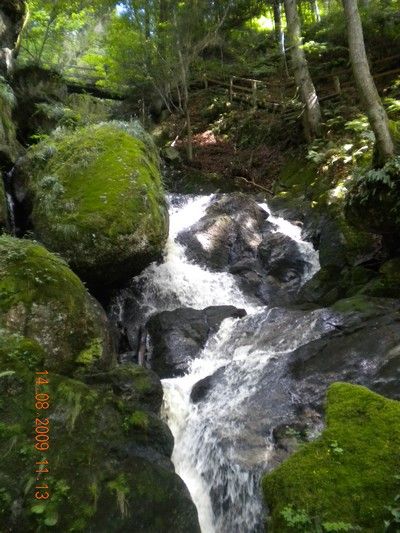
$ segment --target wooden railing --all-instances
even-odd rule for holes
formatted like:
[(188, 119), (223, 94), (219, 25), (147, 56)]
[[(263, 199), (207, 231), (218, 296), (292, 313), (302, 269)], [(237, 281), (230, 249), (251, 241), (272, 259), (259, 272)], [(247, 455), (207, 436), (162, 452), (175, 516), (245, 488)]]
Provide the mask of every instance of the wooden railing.
[[(211, 85), (226, 88), (230, 101), (240, 100), (249, 104), (254, 108), (260, 107), (273, 108), (294, 108), (290, 103), (296, 98), (296, 85), (293, 78), (286, 79), (281, 82), (271, 82), (263, 80), (234, 76), (217, 79), (203, 75), (205, 89)], [(350, 68), (334, 70), (328, 75), (320, 76), (312, 76), (321, 102), (339, 97), (344, 93), (354, 92), (354, 82), (352, 78), (352, 72)], [(399, 64), (400, 53), (377, 61), (372, 64), (373, 76), (375, 80), (400, 74), (400, 68)]]

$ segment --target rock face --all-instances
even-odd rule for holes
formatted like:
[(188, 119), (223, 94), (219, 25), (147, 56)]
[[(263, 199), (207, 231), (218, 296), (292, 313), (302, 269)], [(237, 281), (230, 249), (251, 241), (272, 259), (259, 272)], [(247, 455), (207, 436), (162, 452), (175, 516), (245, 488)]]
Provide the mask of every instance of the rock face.
[(48, 355), (45, 360), (46, 369), (62, 374), (66, 373), (70, 374), (92, 368), (110, 368), (114, 360), (114, 353), (107, 327), (107, 319), (100, 305), (91, 297), (78, 277), (72, 273), (64, 262), (36, 243), (31, 241), (2, 236), (0, 240), (0, 326), (12, 332), (23, 335), (39, 343)]
[(236, 276), (243, 291), (265, 304), (274, 305), (281, 305), (292, 301), (300, 288), (302, 276), (310, 266), (301, 254), (296, 242), (276, 230), (276, 226), (268, 221), (268, 213), (258, 205), (256, 201), (243, 194), (238, 193), (229, 195), (224, 195), (208, 208), (205, 215), (198, 223), (178, 236), (178, 241), (186, 247), (186, 253), (189, 258), (214, 271), (228, 271)]
[(189, 308), (182, 308), (171, 311), (165, 311), (152, 316), (146, 326), (149, 333), (152, 347), (150, 359), (152, 367), (162, 379), (182, 375), (187, 371), (190, 361), (196, 357), (205, 346), (209, 337), (218, 330), (222, 321), (227, 318), (241, 318), (246, 315), (246, 311), (230, 306), (215, 306), (200, 310)]
[(15, 161), (19, 152), (20, 148), (17, 142), (16, 133), (16, 128), (14, 124), (12, 115), (15, 105), (15, 97), (12, 89), (5, 79), (0, 76), (0, 168), (9, 168)]
[(0, 7), (0, 74), (8, 73), (12, 70), (16, 52), (18, 36), (22, 28), (26, 12), (26, 8), (24, 0), (3, 0)]
[(60, 74), (54, 71), (45, 69), (35, 65), (31, 65), (26, 67), (16, 69), (13, 76), (13, 87), (15, 92), (17, 103), (15, 112), (15, 116), (18, 126), (18, 138), (24, 145), (31, 143), (31, 136), (35, 134), (50, 134), (53, 129), (58, 125), (63, 115), (63, 105), (67, 97), (67, 87), (65, 82)]
[(322, 525), (324, 530), (328, 530), (328, 524), (340, 522), (348, 525), (346, 530), (355, 529), (371, 532), (381, 530), (383, 522), (392, 520), (390, 509), (398, 492), (398, 481), (392, 473), (398, 471), (400, 464), (399, 458), (395, 451), (400, 447), (400, 402), (389, 400), (362, 387), (343, 383), (331, 384), (328, 392), (326, 414), (326, 429), (316, 441), (309, 443), (263, 480), (264, 494), (270, 510), (268, 532), (286, 532), (294, 531), (286, 517), (300, 513), (302, 517), (302, 530), (312, 530), (315, 523)]
[[(39, 344), (17, 334), (9, 334), (3, 331), (0, 337), (0, 392), (9, 399), (0, 406), (1, 420), (9, 422), (0, 426), (0, 450), (3, 456), (2, 481), (3, 485), (0, 518), (3, 527), (15, 531), (35, 531), (48, 525), (64, 531), (95, 529), (114, 532), (137, 530), (138, 523), (143, 531), (199, 532), (196, 510), (182, 481), (174, 472), (169, 457), (172, 451), (173, 439), (167, 427), (153, 412), (158, 405), (147, 402), (147, 394), (158, 387), (158, 397), (162, 395), (160, 382), (147, 372), (132, 365), (114, 370), (108, 379), (105, 374), (93, 377), (91, 386), (53, 372), (47, 376), (48, 383), (40, 385), (40, 392), (50, 395), (49, 406), (41, 405), (36, 427), (50, 427), (50, 447), (44, 453), (33, 448), (32, 427), (35, 423), (34, 402), (34, 370), (46, 368), (45, 361), (49, 357)], [(33, 500), (35, 490), (25, 491), (31, 477), (32, 464), (46, 458), (51, 474), (44, 476), (52, 500)]]
[[(80, 280), (63, 261), (35, 242), (1, 235), (0, 240), (0, 395), (9, 399), (0, 403), (0, 453), (4, 456), (1, 481), (0, 523), (8, 530), (29, 532), (52, 526), (62, 531), (90, 530), (117, 532), (136, 530), (139, 523), (143, 531), (199, 532), (197, 512), (184, 483), (175, 473), (170, 457), (173, 449), (173, 437), (167, 426), (158, 416), (163, 395), (160, 380), (153, 372), (132, 364), (117, 366), (104, 311), (89, 294)], [(44, 459), (48, 461), (50, 472), (45, 480), (52, 499), (34, 499), (34, 489), (26, 491), (31, 482), (32, 465)], [(34, 426), (43, 428), (35, 433), (43, 435), (48, 427), (51, 446), (34, 448), (32, 430)], [(49, 396), (35, 398), (38, 393)]]
[(31, 218), (35, 236), (51, 250), (60, 253), (78, 275), (92, 286), (117, 284), (138, 273), (161, 254), (168, 234), (168, 217), (156, 151), (150, 139), (136, 124), (110, 122), (79, 129), (72, 133), (61, 133), (30, 149), (16, 169), (14, 181), (16, 195), (31, 211)]

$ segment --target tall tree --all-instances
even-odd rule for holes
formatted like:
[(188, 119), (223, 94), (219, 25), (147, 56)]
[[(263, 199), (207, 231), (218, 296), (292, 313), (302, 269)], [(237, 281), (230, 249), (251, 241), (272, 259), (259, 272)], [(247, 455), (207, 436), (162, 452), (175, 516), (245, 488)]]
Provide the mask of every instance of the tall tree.
[(342, 0), (346, 18), (350, 57), (353, 73), (359, 93), (363, 102), (371, 127), (375, 135), (376, 141), (376, 147), (378, 152), (379, 158), (378, 164), (384, 164), (385, 161), (394, 155), (394, 144), (390, 133), (388, 119), (377, 90), (371, 73), (365, 48), (362, 25), (357, 3), (357, 0)]
[(285, 9), (288, 33), (288, 38), (293, 69), (296, 83), (299, 91), (301, 100), (304, 105), (303, 121), (306, 138), (310, 140), (320, 135), (321, 123), (321, 112), (316, 90), (311, 77), (302, 44), (301, 26), (297, 7), (296, 0), (284, 0)]

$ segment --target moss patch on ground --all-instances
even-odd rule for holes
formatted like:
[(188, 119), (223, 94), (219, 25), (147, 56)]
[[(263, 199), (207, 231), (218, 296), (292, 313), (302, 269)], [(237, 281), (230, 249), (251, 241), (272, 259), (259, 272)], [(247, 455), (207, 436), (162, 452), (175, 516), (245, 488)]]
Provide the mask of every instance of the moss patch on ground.
[[(396, 476), (400, 471), (400, 402), (387, 399), (363, 387), (344, 383), (335, 383), (329, 387), (326, 410), (326, 428), (317, 440), (307, 444), (274, 471), (263, 478), (264, 496), (270, 510), (270, 521), (268, 531), (274, 532), (299, 531), (337, 531), (341, 529), (329, 529), (323, 525), (340, 522), (370, 533), (384, 530), (384, 520), (391, 516), (386, 506), (394, 505), (396, 495), (400, 493), (400, 481)], [(290, 517), (303, 514), (305, 518), (292, 528)]]
[(33, 206), (32, 217), (35, 234), (48, 248), (61, 254), (81, 277), (89, 282), (112, 284), (138, 273), (162, 252), (168, 234), (168, 216), (156, 150), (146, 134), (134, 124), (111, 122), (78, 129), (72, 133), (58, 133), (31, 149), (19, 168), (28, 175), (28, 188), (31, 193)]
[(45, 363), (49, 370), (54, 370), (61, 374), (97, 367), (108, 369), (115, 359), (112, 347), (105, 314), (98, 303), (91, 297), (78, 277), (71, 271), (63, 260), (48, 251), (36, 242), (3, 235), (0, 239), (0, 326), (38, 342), (46, 352)]

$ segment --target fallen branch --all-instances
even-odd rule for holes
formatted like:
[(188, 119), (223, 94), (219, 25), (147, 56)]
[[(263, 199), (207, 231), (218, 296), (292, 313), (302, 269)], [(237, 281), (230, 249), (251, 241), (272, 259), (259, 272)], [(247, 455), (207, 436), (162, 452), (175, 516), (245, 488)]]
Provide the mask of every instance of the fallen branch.
[(251, 180), (249, 180), (242, 176), (239, 176), (235, 179), (239, 179), (242, 180), (248, 184), (260, 189), (266, 192), (271, 195), (273, 195), (273, 194), (272, 190), (259, 184), (258, 184)]

